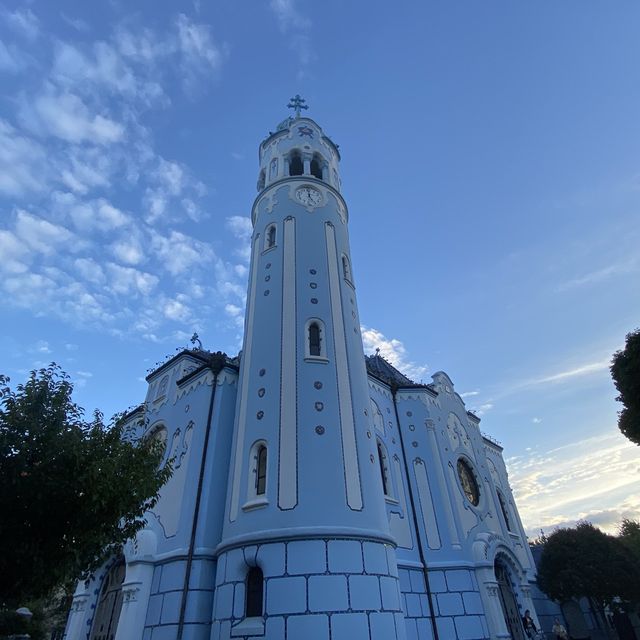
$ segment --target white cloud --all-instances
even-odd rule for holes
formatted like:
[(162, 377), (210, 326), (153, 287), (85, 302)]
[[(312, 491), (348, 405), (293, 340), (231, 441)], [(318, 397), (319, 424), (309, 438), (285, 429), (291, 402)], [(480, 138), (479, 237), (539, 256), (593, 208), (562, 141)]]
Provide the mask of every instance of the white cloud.
[(493, 403), (488, 402), (483, 404), (476, 408), (472, 409), (472, 410), (476, 415), (481, 416), (485, 414), (494, 407)]
[(49, 254), (55, 251), (59, 247), (64, 245), (71, 249), (75, 243), (76, 238), (73, 234), (65, 228), (54, 224), (42, 218), (30, 214), (23, 210), (18, 210), (16, 218), (15, 229), (16, 235), (28, 245), (32, 250), (45, 254)]
[(557, 292), (563, 292), (572, 289), (599, 283), (603, 282), (617, 275), (624, 275), (638, 271), (640, 267), (640, 263), (636, 257), (632, 257), (631, 259), (615, 263), (560, 284), (556, 289)]
[(213, 42), (210, 32), (210, 28), (206, 25), (194, 23), (185, 14), (180, 14), (176, 22), (178, 33), (178, 45), (183, 58), (182, 65), (184, 87), (188, 92), (192, 93), (202, 85), (210, 76), (211, 72), (216, 71), (220, 68), (222, 60), (222, 53), (219, 47)]
[(179, 196), (182, 192), (185, 178), (183, 169), (179, 164), (160, 158), (158, 167), (155, 173), (155, 177), (168, 194), (174, 196)]
[(38, 340), (34, 346), (33, 350), (38, 353), (47, 354), (52, 353), (48, 342), (44, 340)]
[(10, 43), (6, 44), (0, 40), (0, 71), (4, 71), (10, 73), (15, 74), (19, 73), (25, 69), (29, 63), (29, 58), (17, 47)]
[(12, 305), (25, 308), (42, 309), (44, 304), (49, 300), (56, 288), (56, 283), (49, 278), (37, 273), (24, 273), (5, 278), (2, 282), (2, 287), (9, 296), (9, 300)]
[[(513, 457), (507, 460), (511, 483), (525, 528), (535, 536), (541, 527), (546, 530), (556, 526), (574, 523), (578, 520), (598, 516), (598, 524), (611, 528), (613, 522), (610, 517), (613, 513), (618, 521), (621, 513), (628, 513), (637, 518), (640, 514), (640, 476), (637, 472), (637, 447), (612, 430), (605, 434), (544, 451), (533, 451), (530, 455)], [(636, 494), (632, 505), (629, 501), (629, 496)]]
[(95, 284), (100, 285), (104, 283), (106, 279), (104, 272), (101, 266), (92, 259), (90, 258), (79, 258), (74, 261), (74, 266), (77, 273), (80, 276), (85, 280)]
[(576, 377), (581, 377), (609, 369), (611, 361), (609, 357), (608, 359), (585, 364), (580, 366), (553, 374), (544, 376), (525, 383), (525, 386), (546, 384), (553, 383), (560, 383)]
[(86, 32), (90, 30), (89, 25), (83, 20), (79, 18), (75, 18), (67, 15), (65, 13), (61, 13), (60, 15), (63, 21), (73, 28), (77, 31), (82, 32)]
[(7, 11), (2, 11), (2, 18), (10, 28), (31, 42), (35, 40), (39, 34), (39, 20), (30, 9), (22, 10), (19, 9), (13, 12)]
[(473, 391), (465, 392), (460, 394), (460, 396), (461, 398), (472, 397), (479, 395), (480, 391), (479, 390), (475, 390)]
[(149, 273), (141, 271), (131, 267), (125, 267), (112, 263), (108, 263), (106, 267), (109, 278), (109, 285), (111, 289), (115, 294), (124, 295), (141, 295), (146, 296), (150, 294), (157, 285), (159, 281), (158, 277)]
[(134, 237), (130, 237), (116, 242), (111, 245), (111, 250), (114, 256), (121, 262), (130, 265), (136, 265), (142, 262), (145, 258), (145, 256), (139, 241)]
[(50, 135), (71, 143), (89, 142), (104, 145), (110, 144), (121, 140), (124, 134), (124, 126), (101, 114), (92, 114), (87, 106), (81, 98), (74, 94), (66, 91), (56, 91), (50, 84), (47, 89), (33, 100), (22, 97), (19, 116), (23, 125), (35, 133), (42, 135)]
[(315, 57), (312, 48), (311, 39), (308, 33), (312, 25), (311, 20), (301, 14), (296, 5), (296, 0), (271, 0), (270, 7), (276, 16), (280, 30), (283, 34), (287, 34), (289, 39), (290, 47), (296, 54), (299, 62), (299, 69), (297, 75), (299, 80), (306, 76), (306, 68)]
[(43, 184), (43, 178), (47, 173), (45, 160), (46, 156), (44, 149), (37, 143), (19, 134), (15, 128), (7, 122), (0, 119), (0, 192), (10, 196), (21, 196), (28, 192), (41, 191)]
[(154, 231), (151, 234), (152, 242), (151, 246), (162, 266), (170, 273), (175, 276), (185, 273), (195, 267), (204, 266), (214, 258), (213, 252), (209, 246), (182, 233), (172, 230), (168, 236), (164, 236)]
[(57, 192), (53, 194), (54, 201), (59, 208), (69, 216), (77, 229), (85, 232), (98, 231), (105, 233), (133, 224), (131, 218), (106, 200), (102, 198), (84, 201), (77, 200), (73, 194)]
[(296, 6), (295, 0), (271, 0), (270, 6), (277, 18), (280, 29), (285, 33), (291, 29), (306, 29), (310, 27), (311, 23), (309, 19), (301, 15)]
[(0, 262), (0, 272), (7, 273), (24, 273), (28, 268), (29, 256), (30, 252), (24, 244), (16, 235), (9, 231), (0, 230), (0, 254), (3, 258)]
[(419, 382), (429, 369), (426, 365), (419, 365), (408, 360), (406, 350), (402, 342), (393, 338), (388, 338), (378, 330), (362, 326), (361, 329), (363, 344), (365, 352), (373, 353), (376, 349), (380, 349), (380, 355), (387, 360), (402, 373), (415, 381)]
[(163, 311), (166, 318), (171, 320), (185, 322), (190, 316), (190, 311), (184, 303), (178, 300), (168, 300), (164, 305)]

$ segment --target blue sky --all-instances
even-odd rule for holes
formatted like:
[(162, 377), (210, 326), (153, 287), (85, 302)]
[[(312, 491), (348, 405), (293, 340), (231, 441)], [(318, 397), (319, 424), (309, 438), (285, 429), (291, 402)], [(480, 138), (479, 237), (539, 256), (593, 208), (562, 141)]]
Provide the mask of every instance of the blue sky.
[(640, 322), (640, 177), (639, 165), (640, 57), (639, 3), (462, 1), (397, 3), (288, 0), (196, 2), (59, 2), (0, 3), (0, 289), (0, 370), (20, 382), (29, 370), (55, 360), (72, 375), (81, 405), (110, 414), (144, 399), (146, 372), (198, 331), (206, 348), (236, 353), (240, 345), (250, 229), (247, 217), (255, 194), (258, 142), (285, 117), (288, 97), (300, 92), (310, 103), (309, 113), (341, 147), (344, 194), (349, 205), (353, 264), (366, 351), (376, 348), (415, 379), (427, 381), (436, 370), (447, 370), (470, 408), (482, 415), (482, 429), (502, 443), (524, 523), (530, 533), (586, 517), (609, 530), (623, 516), (640, 518), (639, 450), (617, 433), (615, 393), (608, 371), (609, 357)]

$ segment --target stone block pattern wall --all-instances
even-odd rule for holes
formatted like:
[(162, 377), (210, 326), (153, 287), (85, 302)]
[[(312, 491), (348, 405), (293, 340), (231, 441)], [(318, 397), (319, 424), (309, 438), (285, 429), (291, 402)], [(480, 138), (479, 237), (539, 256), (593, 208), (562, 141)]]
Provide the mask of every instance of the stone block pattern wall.
[(424, 576), (424, 572), (420, 569), (410, 568), (399, 566), (399, 577), (401, 592), (401, 597), (405, 620), (407, 640), (433, 640), (433, 634), (427, 593)]
[[(155, 567), (144, 632), (142, 640), (175, 640), (177, 634), (186, 568), (186, 559), (162, 564)], [(193, 562), (191, 571), (189, 589), (185, 612), (185, 623), (183, 633), (184, 640), (209, 640), (211, 631), (211, 613), (214, 593), (213, 588), (216, 564), (213, 560), (196, 558)]]
[(250, 567), (258, 565), (264, 574), (264, 640), (405, 640), (404, 617), (402, 611), (395, 553), (392, 547), (381, 543), (341, 539), (317, 539), (270, 543), (230, 550), (219, 557), (214, 602), (213, 626), (211, 640), (225, 640), (256, 637), (233, 635), (233, 627), (243, 619), (245, 603), (245, 578)]
[[(467, 569), (448, 569), (446, 570), (429, 570), (428, 574), (438, 632), (441, 639), (461, 640), (486, 640), (490, 637), (476, 578), (473, 572)], [(423, 636), (412, 636), (408, 632), (407, 639), (418, 638), (422, 640)], [(403, 596), (410, 595), (404, 593), (405, 578), (402, 582)], [(411, 585), (417, 584), (417, 579), (413, 578)]]

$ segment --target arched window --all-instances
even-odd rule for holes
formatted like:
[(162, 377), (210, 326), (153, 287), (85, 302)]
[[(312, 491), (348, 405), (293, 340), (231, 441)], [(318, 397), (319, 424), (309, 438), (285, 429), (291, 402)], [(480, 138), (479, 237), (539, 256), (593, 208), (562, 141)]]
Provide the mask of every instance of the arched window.
[(265, 173), (264, 169), (260, 172), (257, 186), (257, 190), (260, 191), (265, 188)]
[(259, 496), (264, 495), (266, 491), (267, 465), (267, 447), (263, 444), (261, 444), (258, 449), (257, 453), (256, 476), (256, 495)]
[(95, 612), (91, 629), (90, 640), (101, 640), (114, 638), (117, 630), (122, 604), (122, 585), (124, 581), (126, 570), (124, 557), (119, 557), (104, 577)]
[(309, 326), (308, 332), (309, 348), (309, 356), (321, 356), (321, 335), (320, 328), (317, 322), (312, 322)]
[(384, 446), (379, 439), (377, 442), (377, 447), (379, 463), (384, 495), (388, 497), (391, 496), (391, 486), (386, 452)]
[(265, 250), (274, 247), (276, 244), (276, 237), (277, 229), (275, 224), (268, 226), (265, 235)]
[(352, 277), (350, 263), (349, 259), (344, 253), (342, 256), (342, 261), (343, 275), (344, 279), (351, 283), (352, 283)]
[(313, 360), (317, 360), (326, 361), (327, 357), (325, 334), (325, 327), (323, 322), (317, 318), (311, 318), (306, 322), (305, 329), (305, 358)]
[(323, 162), (322, 157), (315, 153), (311, 161), (310, 168), (311, 175), (319, 179), (322, 179), (322, 166)]
[(249, 455), (247, 474), (247, 500), (241, 509), (246, 511), (267, 506), (268, 504), (267, 492), (268, 488), (268, 448), (266, 440), (258, 440), (252, 444)]
[(157, 450), (159, 456), (163, 459), (166, 453), (167, 446), (168, 432), (166, 426), (161, 424), (152, 427), (145, 437), (147, 445), (153, 450)]
[(511, 521), (510, 521), (508, 508), (504, 498), (501, 492), (497, 490), (498, 499), (501, 509), (504, 520), (508, 531), (512, 533)]
[(165, 396), (167, 391), (169, 380), (169, 376), (165, 375), (161, 380), (158, 387), (155, 398), (157, 400)]
[(303, 175), (304, 169), (303, 161), (299, 152), (297, 151), (293, 151), (290, 156), (289, 161), (289, 175), (292, 176)]
[(247, 574), (246, 583), (245, 617), (261, 617), (263, 614), (263, 571), (258, 567), (252, 567)]

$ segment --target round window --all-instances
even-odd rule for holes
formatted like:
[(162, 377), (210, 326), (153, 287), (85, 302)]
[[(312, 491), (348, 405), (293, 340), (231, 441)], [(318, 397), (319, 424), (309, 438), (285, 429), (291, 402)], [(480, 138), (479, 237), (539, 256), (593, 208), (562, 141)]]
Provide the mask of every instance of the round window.
[(458, 475), (461, 486), (466, 497), (473, 506), (477, 506), (479, 503), (480, 491), (475, 476), (468, 462), (461, 458), (458, 460), (457, 467)]

